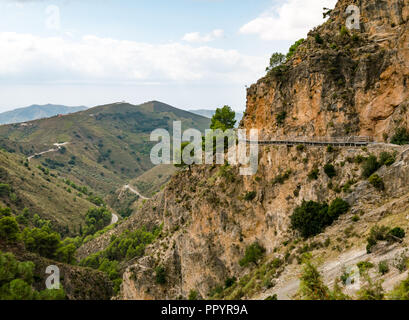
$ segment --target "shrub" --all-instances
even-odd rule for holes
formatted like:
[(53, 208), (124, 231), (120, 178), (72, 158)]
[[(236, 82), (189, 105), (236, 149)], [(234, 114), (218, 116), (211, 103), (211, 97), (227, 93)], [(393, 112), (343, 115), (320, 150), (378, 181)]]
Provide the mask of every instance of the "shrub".
[(287, 60), (288, 60), (294, 55), (298, 48), (304, 41), (303, 37), (302, 39), (299, 40), (294, 43), (289, 49), (289, 51), (286, 56)]
[(329, 145), (328, 147), (327, 145), (327, 152), (330, 153), (334, 152), (334, 150), (335, 150), (333, 146)]
[(378, 241), (387, 241), (391, 243), (398, 241), (399, 241), (405, 237), (405, 231), (401, 228), (395, 228), (391, 230), (391, 229), (385, 226), (374, 226), (370, 231), (369, 237), (367, 239), (367, 252), (370, 253), (372, 252), (372, 248), (376, 245)]
[(353, 34), (351, 38), (354, 42), (359, 42), (360, 38), (357, 34)]
[(357, 264), (358, 270), (359, 268), (360, 275), (364, 275), (368, 270), (374, 267), (374, 264), (368, 261), (362, 261)]
[(283, 263), (283, 261), (281, 259), (277, 258), (275, 258), (271, 263), (271, 265), (275, 268), (279, 268)]
[(23, 239), (26, 247), (28, 251), (34, 252), (44, 257), (52, 259), (56, 257), (56, 253), (60, 246), (60, 235), (52, 231), (48, 226), (44, 226), (42, 229), (36, 228), (31, 229), (27, 228), (23, 230)]
[(392, 137), (391, 142), (393, 144), (400, 145), (404, 145), (409, 144), (409, 131), (405, 128), (398, 128), (396, 131), (394, 136)]
[(188, 300), (192, 300), (191, 301), (199, 299), (198, 298), (198, 292), (195, 290), (191, 290), (188, 297)]
[(407, 279), (403, 281), (397, 286), (395, 288), (389, 295), (389, 299), (394, 300), (409, 300), (409, 276), (408, 279)]
[(7, 241), (14, 242), (18, 240), (20, 235), (20, 232), (18, 224), (15, 218), (10, 216), (6, 216), (0, 219), (0, 239), (6, 240)]
[(337, 174), (335, 168), (332, 164), (326, 164), (324, 167), (324, 171), (326, 174), (330, 179), (334, 178)]
[(379, 162), (381, 166), (385, 165), (387, 166), (391, 166), (396, 160), (396, 156), (393, 154), (387, 152), (383, 152), (380, 154), (380, 158)]
[(388, 273), (390, 271), (388, 262), (386, 261), (381, 261), (378, 265), (378, 270), (380, 274), (384, 275)]
[(380, 167), (380, 165), (378, 161), (377, 160), (376, 156), (372, 155), (371, 155), (363, 162), (362, 167), (362, 175), (364, 178), (368, 178), (377, 171)]
[(166, 283), (166, 269), (162, 266), (160, 266), (155, 269), (155, 275), (156, 273), (155, 279), (156, 283), (162, 285)]
[(276, 183), (283, 184), (284, 184), (285, 181), (289, 179), (292, 172), (291, 170), (287, 170), (286, 172), (282, 174), (275, 177), (273, 181), (273, 185), (278, 184)]
[(100, 208), (93, 208), (89, 209), (87, 213), (85, 218), (86, 222), (86, 227), (84, 230), (84, 234), (87, 235), (91, 235), (95, 233), (100, 230), (104, 229), (111, 222), (112, 216), (111, 212), (110, 212), (104, 207)]
[(308, 179), (311, 180), (317, 180), (319, 176), (319, 169), (317, 168), (313, 169), (308, 175)]
[(300, 288), (299, 292), (302, 298), (306, 300), (330, 300), (331, 296), (330, 290), (325, 285), (320, 274), (315, 266), (308, 262), (304, 267), (302, 275), (300, 279)]
[(233, 170), (229, 164), (224, 164), (226, 165), (221, 166), (219, 170), (218, 175), (222, 177), (228, 181), (229, 182), (234, 182), (235, 180), (235, 176)]
[(340, 30), (340, 35), (343, 36), (349, 35), (349, 32), (347, 28), (345, 28), (347, 27), (343, 25)]
[(276, 115), (276, 121), (278, 125), (283, 125), (287, 116), (287, 112), (285, 111), (284, 111), (280, 112), (280, 113)]
[(387, 233), (389, 232), (389, 228), (385, 226), (380, 226), (382, 227), (376, 226), (374, 226), (370, 231), (370, 237), (374, 238), (375, 240), (380, 241), (386, 240)]
[(245, 255), (239, 262), (240, 266), (245, 267), (249, 265), (251, 263), (255, 263), (253, 264), (258, 265), (258, 261), (264, 256), (265, 252), (265, 248), (261, 246), (258, 242), (256, 242), (251, 245), (247, 247), (245, 251)]
[(271, 71), (271, 70), (285, 62), (286, 57), (284, 54), (276, 52), (277, 53), (273, 53), (270, 59), (270, 63), (268, 67), (266, 69), (267, 72)]
[(288, 71), (289, 67), (283, 64), (276, 67), (271, 70), (270, 69), (270, 73), (278, 77), (281, 77)]
[(57, 248), (55, 255), (57, 260), (62, 262), (70, 264), (74, 264), (76, 260), (75, 259), (76, 246), (73, 244), (69, 244), (65, 246), (61, 246), (58, 250)]
[(316, 33), (318, 34), (315, 34), (314, 38), (315, 38), (316, 43), (321, 44), (325, 43), (324, 42), (324, 41), (320, 35), (321, 34)]
[(233, 278), (227, 278), (225, 281), (225, 287), (226, 289), (229, 288), (235, 284), (237, 280), (235, 277), (231, 277)]
[(346, 184), (342, 187), (342, 190), (346, 193), (350, 193), (351, 191), (351, 187), (356, 183), (355, 180), (348, 180)]
[(328, 217), (328, 205), (325, 203), (319, 203), (312, 201), (307, 202), (303, 201), (302, 205), (294, 210), (293, 214), (291, 217), (291, 227), (294, 229), (299, 231), (303, 237), (307, 238), (318, 234), (322, 232), (323, 228), (328, 222), (327, 215)]
[(11, 216), (11, 209), (7, 207), (5, 208), (0, 208), (0, 218), (4, 217), (8, 217)]
[(95, 205), (99, 207), (104, 206), (105, 204), (105, 203), (102, 198), (101, 198), (97, 196), (92, 196), (92, 195), (87, 198), (88, 202), (89, 201)]
[(338, 219), (339, 216), (346, 213), (350, 209), (350, 205), (345, 201), (342, 199), (338, 198), (331, 202), (331, 203), (328, 209), (328, 214), (330, 218), (334, 220)]
[(247, 201), (252, 201), (256, 198), (257, 194), (257, 192), (255, 191), (251, 191), (253, 192), (247, 192), (244, 197), (244, 200)]
[(366, 283), (357, 293), (357, 299), (360, 300), (383, 300), (385, 296), (384, 290), (382, 286), (382, 281), (380, 280), (375, 282), (375, 283), (371, 280), (369, 276), (366, 276)]
[(385, 187), (384, 183), (382, 179), (379, 175), (375, 174), (372, 174), (369, 179), (369, 183), (377, 189), (380, 190), (384, 190), (385, 188)]
[(357, 155), (353, 160), (354, 163), (359, 164), (363, 163), (366, 159), (361, 155)]
[(210, 129), (211, 129), (215, 130), (220, 129), (223, 131), (234, 128), (234, 127), (236, 123), (235, 117), (235, 113), (231, 108), (231, 107), (226, 105), (222, 108), (217, 108), (215, 113), (212, 118), (211, 121)]
[(348, 203), (341, 199), (337, 198), (328, 207), (328, 203), (319, 203), (312, 201), (307, 202), (303, 201), (302, 205), (294, 210), (293, 214), (291, 217), (291, 226), (294, 230), (298, 230), (304, 238), (314, 236), (322, 232), (325, 227), (329, 226), (343, 214), (347, 212), (350, 207)]
[(397, 238), (402, 239), (406, 236), (405, 232), (402, 228), (398, 227), (395, 228), (389, 231), (389, 235), (391, 235)]
[(305, 150), (305, 146), (301, 144), (299, 146), (298, 144), (296, 148), (297, 150), (297, 151), (301, 152)]

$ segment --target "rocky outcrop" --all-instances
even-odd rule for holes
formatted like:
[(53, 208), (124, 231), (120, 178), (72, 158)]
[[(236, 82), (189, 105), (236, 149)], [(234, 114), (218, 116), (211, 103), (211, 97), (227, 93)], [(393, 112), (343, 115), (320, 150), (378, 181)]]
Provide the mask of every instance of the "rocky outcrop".
[[(279, 276), (300, 271), (297, 266), (306, 247), (322, 248), (314, 253), (318, 260), (330, 261), (352, 250), (365, 251), (365, 240), (370, 228), (380, 221), (390, 224), (401, 222), (409, 206), (403, 199), (409, 192), (409, 153), (405, 148), (381, 143), (362, 148), (345, 147), (333, 150), (320, 147), (306, 147), (266, 146), (260, 148), (258, 174), (251, 177), (239, 176), (239, 166), (195, 166), (190, 170), (178, 172), (162, 192), (139, 207), (137, 213), (101, 238), (90, 242), (79, 251), (88, 254), (103, 249), (112, 235), (128, 229), (163, 224), (163, 232), (157, 241), (147, 248), (145, 257), (126, 263), (121, 292), (118, 298), (129, 299), (172, 299), (185, 298), (192, 292), (203, 298), (213, 297), (228, 278), (239, 278), (239, 289), (222, 296), (234, 299), (265, 298), (274, 286), (285, 280)], [(397, 127), (408, 126), (408, 96), (407, 83), (409, 74), (408, 39), (408, 1), (388, 0), (374, 0), (348, 1), (340, 0), (327, 23), (312, 31), (291, 60), (262, 79), (248, 89), (246, 114), (241, 127), (262, 129), (266, 136), (323, 136), (368, 135), (379, 141), (388, 140)], [(351, 205), (351, 211), (323, 233), (309, 241), (300, 238), (290, 227), (290, 217), (293, 211), (303, 200), (330, 201), (338, 197), (346, 199)], [(385, 151), (397, 154), (394, 166), (381, 168), (378, 173), (385, 183), (385, 191), (377, 191), (362, 175), (358, 159), (374, 154), (378, 156)], [(266, 258), (262, 266), (242, 267), (239, 263), (248, 245), (257, 242), (266, 249)], [(362, 8), (361, 32), (339, 32), (345, 23), (344, 9), (352, 2)], [(326, 163), (334, 164), (337, 177), (331, 180), (323, 171)], [(157, 267), (165, 269), (166, 282), (156, 280)], [(382, 220), (394, 214), (401, 220)], [(316, 170), (317, 179), (311, 178), (310, 172)], [(353, 218), (362, 222), (353, 225)], [(408, 230), (407, 224), (401, 226)]]
[[(351, 213), (334, 225), (337, 231), (331, 230), (318, 238), (324, 241), (326, 236), (335, 240), (351, 222), (351, 216), (363, 213), (369, 222), (363, 224), (359, 235), (363, 238), (369, 230), (386, 212), (377, 209), (382, 203), (395, 196), (409, 193), (407, 186), (409, 180), (407, 169), (409, 158), (407, 151), (403, 152), (394, 165), (388, 168), (384, 167), (379, 172), (385, 182), (386, 188), (385, 192), (378, 192), (365, 180), (361, 179), (360, 165), (347, 161), (360, 156), (365, 157), (371, 154), (378, 155), (384, 151), (401, 153), (405, 148), (382, 145), (374, 145), (365, 150), (354, 148), (341, 149), (332, 154), (321, 148), (310, 148), (301, 152), (292, 147), (266, 148), (261, 151), (260, 167), (257, 177), (240, 177), (237, 172), (233, 172), (234, 181), (223, 175), (220, 168), (196, 167), (191, 172), (184, 171), (175, 176), (167, 188), (155, 199), (146, 203), (144, 207), (124, 224), (123, 228), (139, 227), (141, 219), (164, 223), (164, 231), (160, 239), (148, 248), (147, 255), (139, 261), (130, 263), (125, 272), (120, 299), (176, 299), (180, 297), (186, 298), (192, 290), (197, 292), (203, 297), (208, 297), (214, 288), (220, 285), (228, 278), (235, 277), (239, 279), (252, 270), (240, 267), (239, 263), (247, 246), (257, 241), (266, 248), (267, 254), (271, 258), (284, 255), (282, 243), (298, 237), (290, 227), (290, 216), (296, 206), (300, 205), (303, 200), (329, 201), (341, 196), (352, 204)], [(327, 162), (334, 163), (338, 174), (337, 178), (331, 181), (324, 173), (322, 167)], [(165, 267), (167, 280), (166, 284), (156, 284), (155, 271), (158, 266)], [(319, 179), (311, 181), (307, 177), (313, 168), (319, 168)], [(245, 201), (245, 195), (254, 190), (257, 194), (253, 201)], [(350, 190), (342, 191), (343, 187), (351, 180), (357, 181)], [(288, 179), (280, 183), (276, 178), (290, 171)], [(253, 296), (244, 294), (238, 298), (250, 298)], [(397, 210), (407, 210), (403, 206), (396, 206)], [(343, 247), (340, 252), (345, 252), (349, 248)], [(308, 157), (308, 162), (302, 161)], [(238, 168), (230, 168), (234, 171)]]
[[(247, 90), (247, 109), (242, 125), (247, 128), (257, 128), (263, 130), (267, 136), (338, 136), (361, 135), (373, 137), (380, 143), (393, 135), (397, 127), (404, 126), (408, 127), (409, 67), (409, 2), (404, 0), (345, 1), (341, 0), (332, 12), (329, 20), (321, 26), (311, 31), (292, 59), (276, 72), (271, 72)], [(361, 12), (361, 29), (345, 32), (346, 8), (352, 4), (358, 5)], [(285, 115), (285, 121), (276, 121), (279, 114)]]

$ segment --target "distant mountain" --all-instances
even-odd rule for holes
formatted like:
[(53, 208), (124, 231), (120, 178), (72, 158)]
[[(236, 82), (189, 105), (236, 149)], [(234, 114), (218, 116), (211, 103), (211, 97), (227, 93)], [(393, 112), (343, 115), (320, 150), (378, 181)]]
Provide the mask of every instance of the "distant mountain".
[[(200, 110), (189, 110), (189, 112), (199, 115), (209, 118), (212, 118), (216, 111), (214, 110), (198, 109)], [(237, 122), (236, 124), (238, 127), (238, 125), (243, 117), (243, 113), (239, 112), (236, 112), (236, 118), (235, 118)]]
[(167, 129), (172, 135), (173, 121), (178, 120), (182, 122), (182, 129), (194, 128), (204, 132), (209, 126), (211, 122), (208, 118), (185, 111), (157, 101), (153, 101), (140, 105), (133, 105), (126, 103), (116, 103), (92, 108), (71, 114), (32, 121), (24, 124), (12, 124), (0, 126), (0, 147), (8, 151), (22, 154), (28, 157), (55, 148), (54, 143), (69, 143), (59, 152), (50, 152), (32, 160), (35, 164), (57, 171), (63, 176), (73, 181), (79, 185), (85, 185), (104, 195), (119, 188), (153, 168), (149, 153), (156, 143), (150, 141), (150, 133), (156, 129)]
[(17, 123), (35, 120), (39, 119), (52, 117), (61, 114), (63, 115), (80, 111), (86, 110), (88, 108), (84, 106), (75, 107), (71, 107), (60, 105), (56, 105), (49, 104), (45, 105), (32, 105), (28, 107), (21, 108), (10, 111), (5, 112), (0, 114), (0, 125), (4, 124), (8, 124)]

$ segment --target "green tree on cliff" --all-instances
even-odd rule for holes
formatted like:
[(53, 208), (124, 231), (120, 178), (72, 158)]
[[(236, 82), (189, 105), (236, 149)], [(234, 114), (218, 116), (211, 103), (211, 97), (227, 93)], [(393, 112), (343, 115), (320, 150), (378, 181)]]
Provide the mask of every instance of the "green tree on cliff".
[(211, 120), (211, 124), (210, 128), (214, 130), (221, 129), (219, 130), (225, 131), (229, 129), (233, 129), (236, 123), (235, 116), (235, 112), (227, 105), (222, 108), (218, 108), (216, 111), (215, 115), (213, 116)]

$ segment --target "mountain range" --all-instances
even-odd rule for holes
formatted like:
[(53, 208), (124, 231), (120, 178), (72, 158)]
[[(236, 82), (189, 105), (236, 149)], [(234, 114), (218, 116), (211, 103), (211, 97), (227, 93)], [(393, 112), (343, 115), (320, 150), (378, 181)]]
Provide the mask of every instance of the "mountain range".
[(88, 108), (84, 106), (71, 107), (60, 105), (47, 104), (45, 105), (34, 105), (5, 112), (0, 113), (0, 125), (14, 123), (18, 123), (35, 120), (43, 118), (46, 118), (62, 114), (62, 115), (76, 112), (85, 110)]
[[(195, 128), (203, 132), (210, 124), (210, 120), (204, 117), (187, 112), (157, 101), (153, 101), (140, 105), (133, 105), (125, 103), (116, 103), (92, 108), (79, 112), (51, 118), (36, 120), (26, 123), (12, 124), (0, 126), (0, 146), (6, 151), (28, 158), (30, 163), (47, 169), (79, 185), (86, 186), (104, 198), (132, 180), (155, 168), (150, 159), (150, 150), (155, 143), (150, 142), (150, 133), (159, 127), (172, 132), (173, 121), (181, 120), (183, 129)], [(158, 172), (158, 181), (166, 181), (168, 172), (173, 173), (173, 171)], [(160, 185), (155, 188), (147, 188), (152, 192), (156, 190)], [(56, 143), (62, 144), (57, 148)]]

